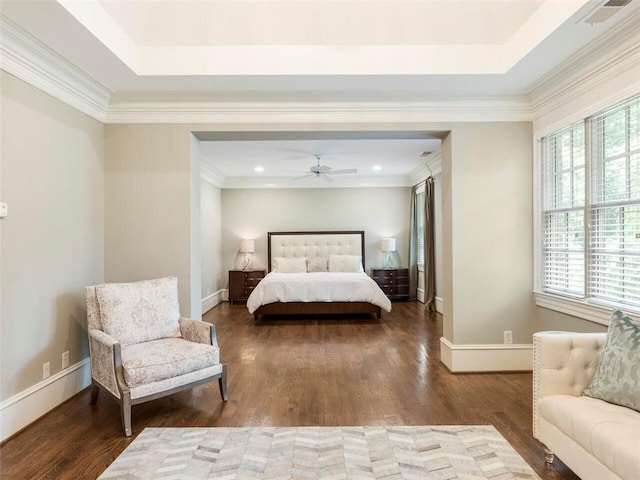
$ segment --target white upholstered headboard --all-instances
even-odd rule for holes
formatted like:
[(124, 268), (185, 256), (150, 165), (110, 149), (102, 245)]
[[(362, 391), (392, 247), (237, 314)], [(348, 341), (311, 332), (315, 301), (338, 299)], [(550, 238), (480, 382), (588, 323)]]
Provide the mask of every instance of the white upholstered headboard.
[(357, 255), (361, 256), (364, 269), (365, 255), (364, 231), (312, 231), (310, 232), (268, 232), (268, 268), (271, 272), (273, 258), (278, 257), (294, 258), (299, 257), (327, 257), (331, 255)]

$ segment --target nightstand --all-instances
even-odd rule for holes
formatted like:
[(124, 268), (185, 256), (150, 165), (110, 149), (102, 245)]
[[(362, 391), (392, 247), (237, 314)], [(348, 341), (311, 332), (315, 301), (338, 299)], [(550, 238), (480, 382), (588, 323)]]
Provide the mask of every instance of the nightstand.
[(229, 270), (229, 288), (228, 292), (229, 302), (232, 303), (240, 301), (245, 302), (255, 287), (266, 274), (266, 270)]
[(386, 294), (390, 300), (409, 300), (409, 272), (408, 268), (372, 268), (372, 277), (382, 290)]

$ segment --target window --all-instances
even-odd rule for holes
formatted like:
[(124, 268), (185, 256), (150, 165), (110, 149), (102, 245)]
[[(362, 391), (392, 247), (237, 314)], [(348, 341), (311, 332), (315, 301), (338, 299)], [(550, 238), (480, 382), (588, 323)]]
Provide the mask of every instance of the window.
[(640, 94), (624, 102), (560, 131), (542, 138), (542, 269), (540, 277), (543, 291), (590, 302), (606, 304), (640, 311)]
[(417, 253), (416, 251), (418, 267), (421, 271), (424, 267), (425, 259), (425, 231), (424, 227), (425, 219), (425, 187), (423, 183), (420, 188), (416, 191), (416, 208), (417, 234), (416, 243)]

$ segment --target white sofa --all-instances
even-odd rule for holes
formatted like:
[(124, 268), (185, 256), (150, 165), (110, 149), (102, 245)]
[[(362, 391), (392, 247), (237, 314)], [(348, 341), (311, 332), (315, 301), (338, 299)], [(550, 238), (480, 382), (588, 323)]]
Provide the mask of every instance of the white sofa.
[(538, 332), (534, 336), (533, 402), (533, 434), (545, 447), (545, 455), (548, 463), (552, 463), (554, 453), (583, 480), (640, 480), (640, 412), (582, 395), (583, 390), (588, 386), (596, 370), (607, 333)]

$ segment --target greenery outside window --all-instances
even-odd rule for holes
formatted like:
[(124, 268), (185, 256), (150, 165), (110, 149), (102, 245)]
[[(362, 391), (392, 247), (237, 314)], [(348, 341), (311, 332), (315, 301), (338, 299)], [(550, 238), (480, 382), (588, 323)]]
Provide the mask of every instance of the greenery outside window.
[(640, 312), (640, 94), (624, 102), (541, 139), (542, 181), (542, 204), (541, 227), (542, 244), (539, 280), (541, 291), (586, 302), (610, 306)]

